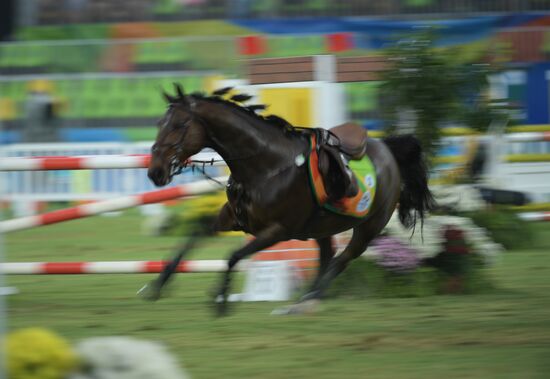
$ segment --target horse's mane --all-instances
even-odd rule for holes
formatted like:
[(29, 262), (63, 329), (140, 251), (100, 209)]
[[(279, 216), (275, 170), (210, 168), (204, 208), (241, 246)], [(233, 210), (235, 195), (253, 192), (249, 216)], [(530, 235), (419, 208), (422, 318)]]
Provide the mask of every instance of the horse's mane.
[(257, 112), (267, 109), (268, 105), (262, 104), (244, 105), (244, 103), (253, 97), (247, 94), (236, 94), (231, 96), (229, 100), (224, 98), (232, 89), (232, 87), (225, 87), (214, 91), (209, 96), (203, 92), (194, 92), (188, 95), (185, 94), (183, 88), (180, 84), (174, 83), (174, 87), (176, 90), (176, 96), (171, 96), (164, 92), (164, 96), (170, 104), (176, 104), (189, 105), (189, 97), (196, 99), (204, 100), (229, 106), (239, 111), (243, 112), (256, 119), (283, 130), (285, 132), (297, 132), (298, 130), (289, 122), (280, 116), (272, 115), (263, 116)]

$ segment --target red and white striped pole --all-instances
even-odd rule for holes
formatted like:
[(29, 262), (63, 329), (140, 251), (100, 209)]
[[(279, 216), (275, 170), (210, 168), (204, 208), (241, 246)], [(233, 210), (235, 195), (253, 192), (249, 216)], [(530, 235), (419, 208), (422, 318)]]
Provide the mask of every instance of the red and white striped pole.
[[(62, 156), (40, 157), (5, 157), (0, 160), (0, 171), (26, 171), (71, 170), (102, 169), (118, 169), (141, 168), (147, 168), (151, 160), (151, 156), (147, 154), (141, 155), (106, 155), (84, 156)], [(210, 164), (216, 166), (224, 166), (225, 162), (222, 161), (220, 156), (216, 154), (200, 153), (190, 159), (189, 164), (193, 160), (210, 161)]]
[[(0, 263), (0, 274), (13, 275), (69, 275), (92, 274), (125, 274), (148, 273), (160, 273), (168, 262), (166, 261), (110, 261), (106, 262), (46, 262)], [(227, 260), (192, 260), (188, 261), (181, 261), (175, 272), (184, 273), (199, 273), (222, 272), (227, 269)], [(243, 269), (248, 261), (244, 260), (235, 268)]]
[(520, 213), (519, 212), (518, 217), (526, 221), (550, 221), (550, 211), (541, 211), (539, 212), (528, 212)]
[[(73, 170), (96, 169), (114, 169), (137, 168), (147, 168), (150, 163), (151, 157), (148, 153), (139, 155), (101, 155), (79, 156), (61, 156), (39, 157), (3, 157), (0, 161), (0, 171), (29, 171), (52, 170)], [(521, 133), (513, 133), (505, 135), (506, 140), (510, 142), (550, 141), (550, 132), (523, 132)], [(217, 166), (221, 166), (226, 165), (218, 154), (209, 152), (200, 152), (189, 160), (211, 161), (212, 165)], [(465, 138), (463, 137), (451, 137), (456, 140)]]
[(545, 141), (550, 141), (550, 132), (521, 132), (519, 133), (512, 133), (504, 135), (504, 138), (509, 142), (522, 142)]
[[(0, 233), (7, 233), (31, 228), (46, 225), (82, 218), (107, 212), (116, 211), (136, 206), (160, 202), (177, 198), (197, 195), (219, 190), (220, 188), (219, 184), (212, 181), (204, 180), (150, 192), (135, 195), (131, 195), (59, 210), (38, 215), (18, 218), (0, 222)], [(226, 183), (228, 178), (226, 177), (216, 178), (216, 182)]]

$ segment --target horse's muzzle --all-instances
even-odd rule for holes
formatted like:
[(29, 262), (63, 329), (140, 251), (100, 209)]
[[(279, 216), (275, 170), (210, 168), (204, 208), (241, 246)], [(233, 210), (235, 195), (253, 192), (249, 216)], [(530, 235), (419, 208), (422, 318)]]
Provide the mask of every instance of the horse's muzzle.
[(158, 187), (166, 185), (169, 181), (170, 177), (168, 171), (161, 168), (150, 168), (148, 171), (148, 176), (151, 181)]

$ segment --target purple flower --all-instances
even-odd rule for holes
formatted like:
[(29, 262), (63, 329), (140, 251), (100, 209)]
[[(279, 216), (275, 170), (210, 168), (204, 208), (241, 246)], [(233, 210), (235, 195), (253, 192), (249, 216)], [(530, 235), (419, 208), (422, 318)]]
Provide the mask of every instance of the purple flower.
[(377, 253), (375, 261), (379, 266), (389, 271), (397, 273), (408, 273), (413, 271), (420, 265), (420, 258), (417, 254), (416, 251), (403, 244), (398, 240), (396, 238), (384, 236), (385, 237), (379, 237), (374, 240), (371, 246)]

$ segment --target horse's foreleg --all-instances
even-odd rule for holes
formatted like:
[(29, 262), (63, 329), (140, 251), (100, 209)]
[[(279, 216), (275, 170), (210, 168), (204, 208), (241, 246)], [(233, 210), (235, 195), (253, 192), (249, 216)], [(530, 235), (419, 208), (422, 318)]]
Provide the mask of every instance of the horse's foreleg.
[(216, 309), (218, 315), (225, 315), (227, 308), (227, 297), (230, 286), (232, 272), (237, 263), (242, 259), (251, 255), (258, 251), (269, 247), (278, 242), (287, 238), (284, 228), (278, 225), (275, 225), (264, 230), (257, 234), (255, 239), (251, 241), (243, 247), (233, 252), (228, 261), (228, 265), (227, 269), (223, 275), (222, 281), (215, 299)]
[(155, 301), (159, 299), (163, 288), (177, 268), (182, 259), (192, 250), (200, 238), (200, 233), (192, 233), (185, 243), (178, 248), (176, 254), (169, 263), (164, 266), (163, 270), (156, 279), (147, 284), (138, 291), (139, 295), (146, 300)]
[(216, 231), (231, 231), (242, 230), (232, 209), (228, 202), (226, 202), (220, 211), (214, 224), (212, 228)]

